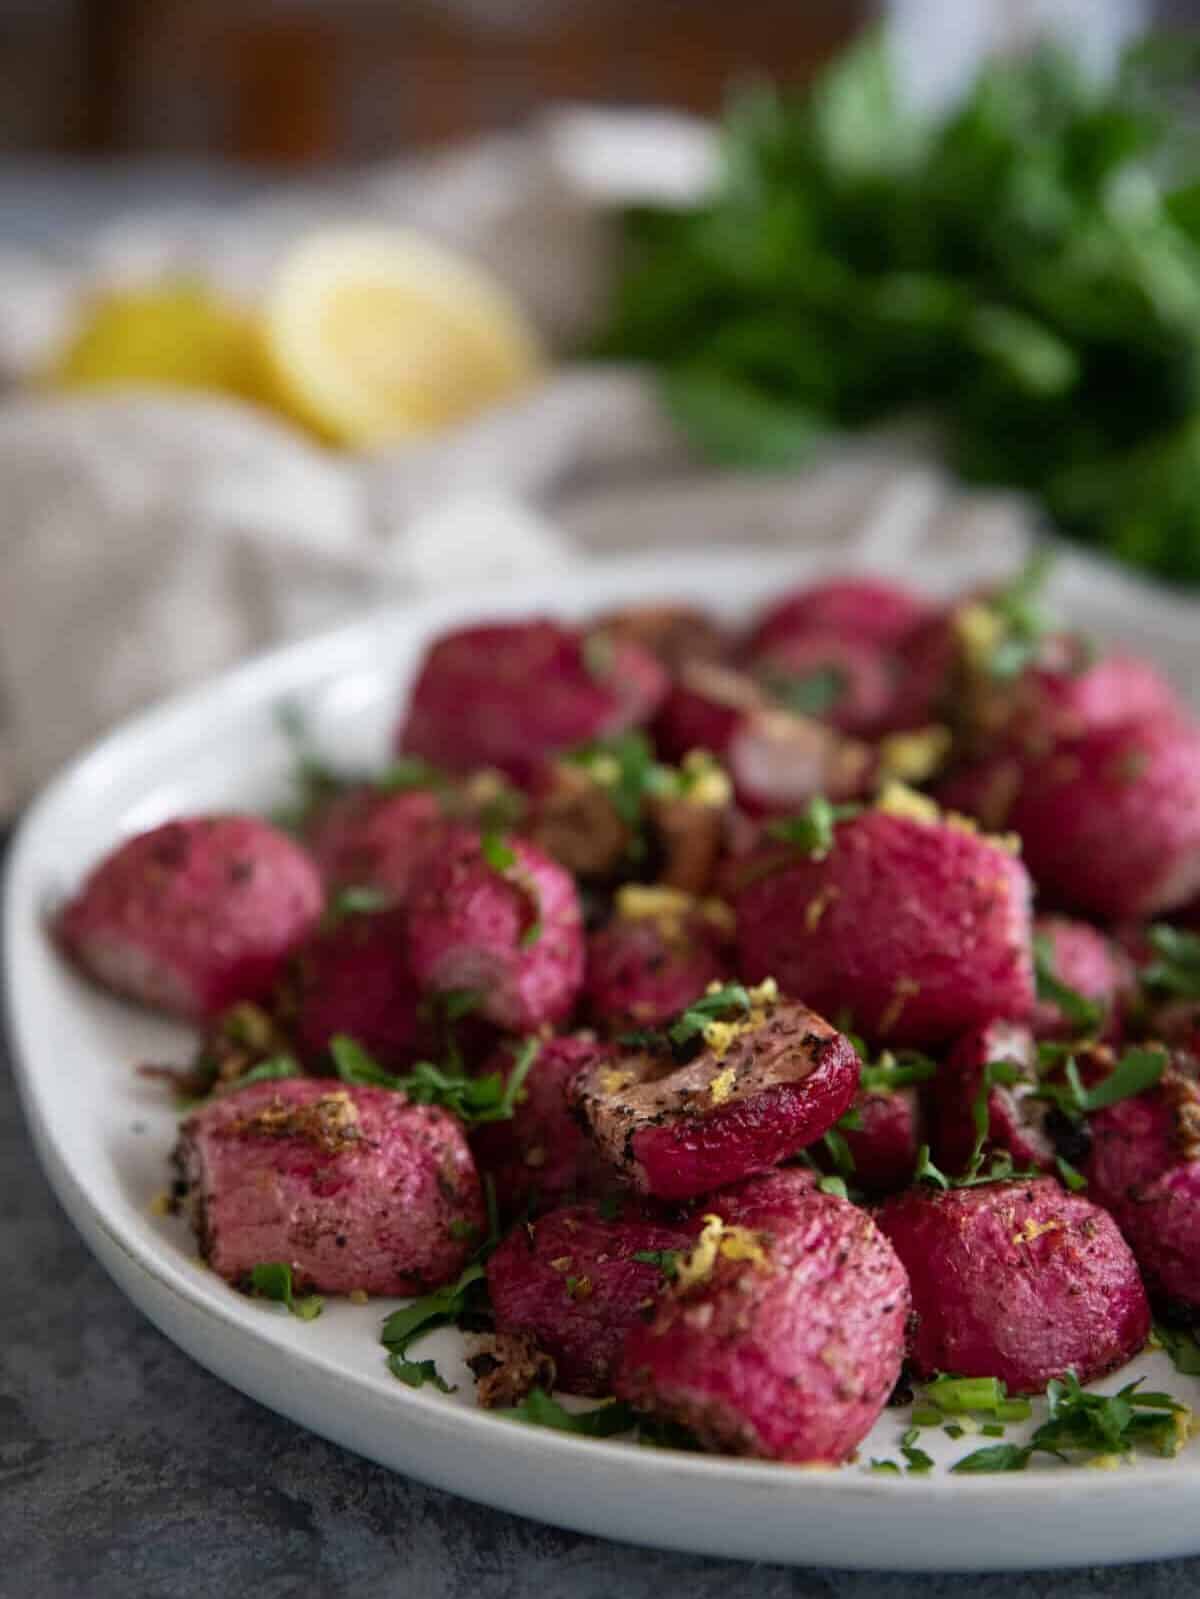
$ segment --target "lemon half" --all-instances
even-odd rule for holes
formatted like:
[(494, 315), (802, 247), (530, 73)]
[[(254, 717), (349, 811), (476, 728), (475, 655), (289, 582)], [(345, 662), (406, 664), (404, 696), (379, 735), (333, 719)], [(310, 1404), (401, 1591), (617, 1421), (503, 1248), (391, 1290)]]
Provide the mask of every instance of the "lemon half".
[(516, 303), (481, 270), (428, 240), (401, 230), (348, 227), (308, 236), (282, 264), (262, 310), (260, 327), (266, 394), (271, 403), (330, 442), (352, 447), (369, 447), (428, 433), (462, 420), (533, 383), (543, 368), (543, 354), (536, 335)]
[(86, 305), (75, 331), (42, 373), (42, 382), (53, 388), (70, 390), (113, 385), (140, 384), (220, 391), (253, 398), (257, 382), (257, 347), (251, 320), (242, 312), (224, 303), (200, 283), (178, 282), (102, 294)]

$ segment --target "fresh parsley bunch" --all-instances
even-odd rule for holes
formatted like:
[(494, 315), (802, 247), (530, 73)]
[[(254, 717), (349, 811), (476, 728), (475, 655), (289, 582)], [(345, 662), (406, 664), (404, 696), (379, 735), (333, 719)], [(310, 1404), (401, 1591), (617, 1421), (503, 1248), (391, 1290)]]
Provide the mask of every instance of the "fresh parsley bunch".
[(645, 361), (658, 369), (667, 404), (696, 444), (719, 463), (768, 468), (802, 461), (833, 434), (902, 413), (937, 421), (954, 464), (967, 479), (1015, 485), (1039, 495), (1062, 531), (1175, 581), (1200, 585), (1200, 154), (1171, 98), (1195, 64), (1185, 40), (1148, 40), (1129, 51), (1113, 79), (1099, 83), (1053, 49), (987, 66), (962, 102), (939, 120), (924, 119), (901, 102), (880, 37), (869, 33), (797, 99), (759, 90), (734, 102), (722, 132), (723, 178), (713, 195), (690, 209), (642, 209), (628, 214), (625, 267), (596, 356)]

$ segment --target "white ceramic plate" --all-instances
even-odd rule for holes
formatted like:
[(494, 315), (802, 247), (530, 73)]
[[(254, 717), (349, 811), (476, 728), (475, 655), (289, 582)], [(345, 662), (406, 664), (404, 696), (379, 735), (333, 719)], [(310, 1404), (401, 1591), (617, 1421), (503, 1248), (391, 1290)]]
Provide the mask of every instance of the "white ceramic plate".
[[(377, 1337), (388, 1303), (330, 1304), (313, 1324), (235, 1294), (202, 1266), (183, 1223), (152, 1214), (152, 1199), (163, 1190), (175, 1119), (159, 1088), (134, 1074), (136, 1060), (184, 1058), (188, 1036), (86, 988), (57, 959), (44, 935), (44, 914), (119, 837), (184, 810), (277, 803), (285, 791), (288, 755), (271, 713), (286, 698), (305, 706), (324, 746), (345, 764), (382, 759), (390, 726), (421, 644), (434, 631), (469, 618), (543, 609), (568, 615), (653, 596), (699, 599), (734, 614), (813, 571), (812, 557), (676, 552), (499, 592), (441, 600), (369, 618), (315, 641), (271, 654), (115, 732), (56, 781), (28, 815), (14, 848), (7, 894), (7, 962), (20, 1088), (41, 1160), (71, 1219), (122, 1288), (166, 1334), (219, 1376), (294, 1420), (381, 1463), (488, 1504), (588, 1532), (698, 1552), (795, 1563), (916, 1569), (975, 1569), (1100, 1563), (1200, 1552), (1200, 1442), (1173, 1462), (1150, 1460), (1109, 1472), (1043, 1466), (1008, 1476), (950, 1476), (943, 1467), (980, 1441), (953, 1442), (928, 1429), (921, 1440), (940, 1463), (928, 1477), (887, 1478), (855, 1465), (836, 1471), (797, 1470), (582, 1439), (507, 1422), (474, 1409), (457, 1333), (445, 1329), (424, 1346), (460, 1386), (452, 1397), (407, 1389), (388, 1376)], [(1089, 597), (1082, 621), (1156, 651), (1179, 674), (1196, 673), (1194, 613), (1150, 595), (1127, 580), (1070, 560), (1057, 576), (1065, 596)], [(1139, 1373), (1200, 1407), (1200, 1382), (1179, 1377), (1160, 1354), (1137, 1361), (1120, 1379)], [(885, 1412), (862, 1456), (897, 1457), (904, 1412)], [(971, 573), (942, 566), (928, 585), (949, 587)]]

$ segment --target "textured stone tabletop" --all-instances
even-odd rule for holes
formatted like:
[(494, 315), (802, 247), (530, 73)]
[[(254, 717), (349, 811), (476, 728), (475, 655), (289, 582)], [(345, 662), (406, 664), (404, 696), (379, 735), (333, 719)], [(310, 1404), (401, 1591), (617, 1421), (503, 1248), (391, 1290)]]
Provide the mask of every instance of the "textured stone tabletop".
[(88, 1599), (221, 1599), (397, 1595), (407, 1599), (658, 1599), (667, 1592), (688, 1599), (825, 1595), (848, 1599), (931, 1599), (965, 1591), (981, 1599), (1139, 1594), (1139, 1599), (1182, 1599), (1200, 1592), (1200, 1559), (1101, 1571), (944, 1579), (749, 1566), (634, 1549), (538, 1526), (417, 1485), (319, 1440), (228, 1388), (167, 1342), (118, 1292), (78, 1239), (47, 1188), (28, 1143), (7, 1060), (0, 1043), (0, 1259), (4, 1264), (4, 1291), (0, 1296), (0, 1597), (84, 1596)]

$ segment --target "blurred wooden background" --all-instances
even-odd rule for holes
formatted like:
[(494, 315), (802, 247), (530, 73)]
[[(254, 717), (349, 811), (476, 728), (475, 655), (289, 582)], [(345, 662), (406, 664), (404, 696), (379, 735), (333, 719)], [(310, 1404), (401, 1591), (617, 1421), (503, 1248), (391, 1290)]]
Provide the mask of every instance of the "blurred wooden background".
[(367, 158), (518, 122), (547, 101), (583, 98), (611, 103), (662, 103), (700, 111), (715, 110), (730, 79), (766, 72), (781, 82), (801, 81), (854, 32), (871, 8), (868, 0), (0, 0), (0, 149), (96, 155), (129, 154), (207, 155), (292, 167)]

